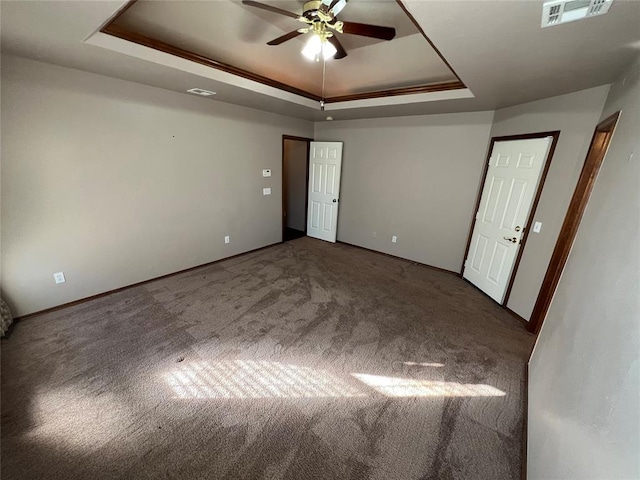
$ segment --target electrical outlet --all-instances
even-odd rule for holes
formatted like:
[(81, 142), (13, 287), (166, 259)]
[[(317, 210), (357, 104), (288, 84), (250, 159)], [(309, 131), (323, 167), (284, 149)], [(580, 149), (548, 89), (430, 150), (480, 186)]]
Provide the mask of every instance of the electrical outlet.
[(397, 236), (393, 235), (395, 236), (392, 236), (392, 243), (397, 243)]
[(268, 188), (263, 188), (263, 195), (271, 195), (271, 188), (267, 187)]
[(230, 236), (225, 236), (224, 239), (225, 244), (229, 244), (230, 242)]
[(58, 272), (53, 274), (54, 278), (56, 284), (64, 283), (66, 280), (63, 272)]
[(263, 177), (271, 177), (271, 170), (269, 169), (263, 169), (262, 173), (263, 175)]

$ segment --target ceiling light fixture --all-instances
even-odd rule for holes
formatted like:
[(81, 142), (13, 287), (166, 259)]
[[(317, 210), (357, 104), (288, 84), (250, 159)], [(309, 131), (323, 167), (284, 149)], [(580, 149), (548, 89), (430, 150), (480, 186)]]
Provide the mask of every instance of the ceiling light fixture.
[(308, 59), (319, 63), (321, 56), (323, 61), (322, 70), (322, 94), (319, 105), (322, 112), (325, 108), (324, 93), (325, 95), (326, 60), (333, 58), (337, 54), (337, 49), (333, 42), (328, 40), (333, 37), (333, 33), (327, 30), (324, 22), (320, 21), (314, 21), (310, 28), (297, 30), (300, 33), (307, 33), (311, 32), (311, 36), (307, 42), (301, 53)]
[[(324, 23), (319, 21), (315, 21), (312, 26), (312, 33), (301, 53), (309, 60), (319, 62), (321, 57), (325, 60), (333, 58), (337, 51), (336, 47), (328, 40), (333, 36), (333, 33), (327, 30)], [(300, 31), (308, 32), (308, 29), (301, 29)]]
[(302, 54), (309, 60), (319, 62), (321, 57), (325, 60), (332, 58), (336, 54), (337, 50), (333, 45), (326, 40), (321, 39), (319, 35), (313, 34), (302, 50)]
[[(344, 33), (384, 40), (392, 40), (396, 34), (395, 28), (376, 25), (371, 25), (352, 22), (344, 22), (337, 19), (337, 15), (345, 8), (348, 0), (310, 0), (303, 3), (301, 15), (277, 7), (252, 0), (242, 0), (242, 4), (292, 18), (307, 25), (303, 28), (298, 29), (285, 34), (268, 42), (267, 45), (276, 46), (305, 34), (312, 34), (301, 52), (307, 59), (317, 62), (323, 59), (322, 82), (322, 88), (319, 100), (320, 111), (324, 111), (325, 105), (326, 60), (331, 59), (339, 60), (346, 57), (347, 53), (335, 33)], [(613, 1), (611, 0), (592, 0), (596, 1)]]

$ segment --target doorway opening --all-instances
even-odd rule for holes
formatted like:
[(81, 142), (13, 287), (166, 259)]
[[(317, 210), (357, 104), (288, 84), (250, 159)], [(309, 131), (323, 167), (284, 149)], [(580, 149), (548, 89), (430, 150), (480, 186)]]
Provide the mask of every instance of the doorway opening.
[(506, 306), (528, 237), (553, 155), (560, 135), (559, 131), (536, 133), (492, 138), (483, 175), (482, 187), (479, 192), (475, 210), (476, 214), (470, 230), (460, 275), (501, 305)]
[(282, 144), (282, 241), (284, 242), (306, 236), (307, 230), (308, 190), (310, 142), (314, 139), (283, 135)]
[(571, 200), (540, 290), (527, 329), (538, 335), (551, 303), (574, 241), (597, 177), (612, 138), (620, 113), (616, 112), (604, 120), (596, 126), (583, 168)]

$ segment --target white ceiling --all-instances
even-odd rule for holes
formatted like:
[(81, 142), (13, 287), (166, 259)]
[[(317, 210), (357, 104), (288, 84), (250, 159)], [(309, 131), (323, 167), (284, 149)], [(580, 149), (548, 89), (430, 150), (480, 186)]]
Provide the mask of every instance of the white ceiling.
[[(404, 0), (405, 5), (473, 94), (472, 98), (443, 99), (444, 95), (403, 96), (370, 103), (360, 101), (345, 105), (335, 105), (330, 114), (336, 119), (364, 118), (495, 109), (557, 95), (612, 82), (640, 52), (640, 0), (615, 0), (608, 14), (577, 22), (541, 29), (540, 22), (543, 1), (537, 0), (464, 1), (454, 0)], [(181, 92), (196, 87), (217, 91), (215, 100), (243, 105), (310, 120), (320, 120), (327, 116), (310, 100), (293, 98), (274, 89), (257, 87), (234, 77), (211, 74), (201, 66), (197, 68), (145, 51), (143, 47), (108, 45), (111, 50), (84, 42), (127, 2), (119, 1), (4, 1), (0, 3), (2, 53), (22, 56)]]

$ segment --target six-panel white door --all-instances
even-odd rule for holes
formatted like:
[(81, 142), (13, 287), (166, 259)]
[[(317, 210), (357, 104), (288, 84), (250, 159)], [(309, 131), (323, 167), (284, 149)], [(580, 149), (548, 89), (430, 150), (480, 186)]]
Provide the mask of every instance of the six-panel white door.
[(342, 142), (311, 142), (310, 147), (308, 214), (307, 235), (312, 237), (331, 242), (336, 242), (339, 201), (340, 181), (342, 154)]
[(473, 232), (469, 251), (465, 264), (463, 276), (498, 302), (502, 303), (514, 264), (517, 252), (530, 211), (542, 169), (545, 163), (552, 137), (546, 138), (495, 142), (490, 158), (489, 165)]

